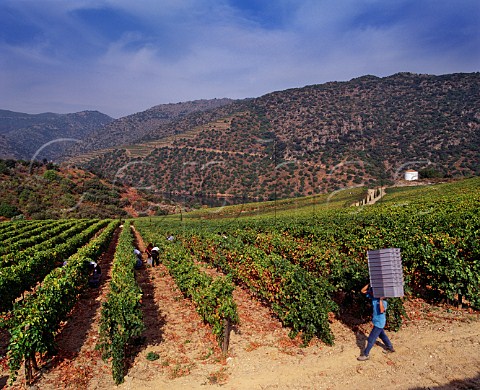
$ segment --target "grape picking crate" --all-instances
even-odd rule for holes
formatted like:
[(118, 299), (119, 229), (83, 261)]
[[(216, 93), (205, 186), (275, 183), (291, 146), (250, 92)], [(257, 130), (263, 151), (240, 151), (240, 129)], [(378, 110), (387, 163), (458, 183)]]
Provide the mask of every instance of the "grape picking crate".
[(404, 297), (403, 280), (403, 269), (400, 251), (400, 248), (386, 248), (367, 252), (370, 281), (370, 286), (372, 287), (374, 297)]

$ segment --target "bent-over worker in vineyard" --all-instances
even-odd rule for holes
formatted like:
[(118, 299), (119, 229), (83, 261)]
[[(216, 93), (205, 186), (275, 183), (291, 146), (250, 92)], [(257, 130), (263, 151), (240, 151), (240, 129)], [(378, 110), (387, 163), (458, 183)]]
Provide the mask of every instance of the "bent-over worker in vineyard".
[(90, 273), (88, 283), (91, 287), (95, 287), (95, 288), (99, 287), (100, 283), (101, 276), (102, 274), (101, 269), (97, 263), (92, 261), (89, 263), (89, 267)]
[(158, 266), (160, 265), (159, 258), (159, 248), (155, 246), (156, 247), (153, 247), (151, 251), (152, 261), (152, 267)]
[(134, 254), (136, 257), (135, 269), (139, 269), (142, 268), (143, 264), (143, 261), (141, 251), (136, 248), (134, 248)]
[(153, 243), (149, 243), (146, 248), (145, 251), (145, 252), (147, 255), (147, 264), (149, 265), (153, 265), (152, 252), (153, 247)]

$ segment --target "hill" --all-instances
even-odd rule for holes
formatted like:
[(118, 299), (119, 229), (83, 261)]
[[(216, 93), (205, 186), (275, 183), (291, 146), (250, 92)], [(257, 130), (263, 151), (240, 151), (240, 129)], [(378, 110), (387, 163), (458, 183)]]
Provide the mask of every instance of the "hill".
[(28, 160), (46, 158), (54, 161), (64, 154), (67, 146), (73, 142), (76, 143), (81, 141), (100, 127), (112, 121), (112, 118), (97, 111), (88, 111), (66, 114), (47, 113), (37, 114), (28, 114), (4, 110), (0, 110), (0, 158), (12, 158)]
[(0, 158), (8, 159), (39, 160), (44, 158), (57, 162), (72, 156), (92, 151), (131, 143), (142, 139), (162, 125), (166, 125), (173, 120), (179, 119), (194, 113), (216, 108), (230, 103), (231, 99), (214, 99), (210, 100), (201, 100), (171, 104), (157, 105), (142, 112), (130, 115), (116, 120), (97, 111), (88, 111), (66, 114), (47, 113), (37, 114), (28, 114), (4, 110), (0, 110)]
[[(334, 82), (274, 92), (258, 98), (231, 102), (220, 107), (179, 117), (166, 124), (148, 128), (149, 120), (143, 121), (137, 116), (137, 130), (132, 137), (143, 141), (129, 146), (116, 147), (75, 158), (69, 162), (92, 170), (105, 177), (114, 178), (130, 185), (148, 187), (156, 192), (183, 196), (192, 195), (236, 197), (242, 199), (274, 199), (326, 193), (340, 188), (394, 183), (402, 177), (404, 170), (412, 168), (420, 170), (424, 177), (466, 177), (480, 174), (478, 155), (480, 148), (480, 72), (467, 74), (454, 74), (438, 76), (401, 73), (386, 77), (365, 76), (345, 82)], [(117, 131), (122, 134), (117, 145), (127, 142), (125, 132), (118, 126)], [(111, 128), (109, 139), (114, 132)]]
[(161, 198), (145, 194), (135, 189), (116, 184), (100, 178), (89, 172), (76, 168), (63, 168), (51, 163), (30, 162), (11, 160), (0, 160), (0, 220), (13, 218), (18, 219), (97, 218), (114, 218), (166, 213), (174, 211), (175, 206)]
[(159, 137), (163, 137), (169, 135), (169, 125), (172, 121), (179, 120), (190, 115), (221, 107), (232, 102), (230, 99), (213, 99), (209, 100), (200, 100), (170, 104), (163, 104), (155, 106), (144, 111), (120, 118), (109, 123), (88, 137), (80, 144), (72, 145), (69, 151), (70, 156), (75, 156), (97, 150), (125, 145), (129, 145), (150, 136), (150, 134), (155, 134)]

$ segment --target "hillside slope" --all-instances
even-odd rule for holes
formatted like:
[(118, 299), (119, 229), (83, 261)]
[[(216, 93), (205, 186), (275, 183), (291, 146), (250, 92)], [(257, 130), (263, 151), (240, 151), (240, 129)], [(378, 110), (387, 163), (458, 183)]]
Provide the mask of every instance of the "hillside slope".
[(61, 168), (51, 163), (45, 164), (11, 160), (0, 160), (0, 220), (13, 218), (40, 219), (75, 218), (116, 218), (133, 216), (161, 214), (175, 211), (175, 205), (158, 197), (148, 195), (140, 191), (101, 179), (92, 173), (76, 168)]
[(145, 131), (140, 145), (111, 149), (74, 162), (111, 178), (120, 178), (130, 185), (147, 186), (158, 192), (170, 192), (183, 195), (202, 194), (236, 196), (244, 198), (271, 199), (322, 193), (345, 187), (363, 185), (369, 186), (396, 181), (402, 177), (405, 169), (422, 169), (424, 176), (461, 177), (479, 174), (480, 124), (480, 73), (456, 74), (437, 76), (400, 73), (384, 78), (365, 76), (346, 82), (335, 82), (274, 92), (258, 98), (235, 102), (204, 112), (198, 112)]
[(171, 122), (196, 113), (200, 113), (209, 110), (218, 108), (231, 103), (231, 99), (212, 99), (210, 100), (200, 100), (171, 104), (163, 104), (155, 106), (144, 111), (120, 118), (106, 125), (88, 137), (80, 144), (72, 145), (69, 151), (70, 157), (89, 152), (101, 149), (131, 144), (139, 141), (152, 134), (156, 134), (160, 138), (171, 134), (168, 130)]

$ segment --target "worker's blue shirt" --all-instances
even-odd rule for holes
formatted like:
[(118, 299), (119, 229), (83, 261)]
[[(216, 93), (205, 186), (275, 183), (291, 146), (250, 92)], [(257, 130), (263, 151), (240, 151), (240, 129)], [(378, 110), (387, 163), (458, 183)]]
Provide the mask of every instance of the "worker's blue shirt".
[(384, 328), (386, 324), (386, 312), (388, 304), (387, 301), (383, 300), (384, 311), (382, 314), (380, 311), (380, 299), (378, 298), (372, 298), (373, 313), (372, 320), (373, 325), (379, 328)]

